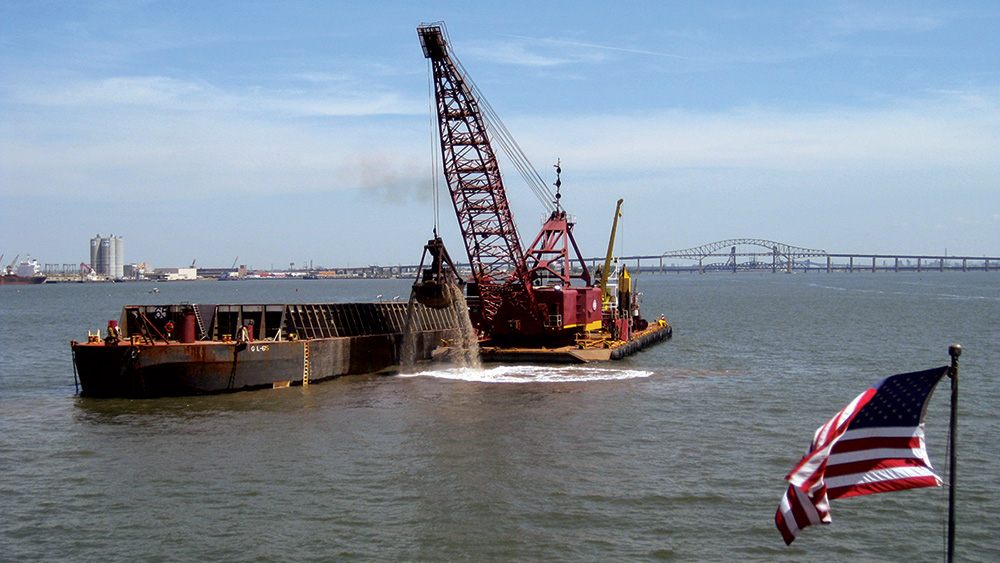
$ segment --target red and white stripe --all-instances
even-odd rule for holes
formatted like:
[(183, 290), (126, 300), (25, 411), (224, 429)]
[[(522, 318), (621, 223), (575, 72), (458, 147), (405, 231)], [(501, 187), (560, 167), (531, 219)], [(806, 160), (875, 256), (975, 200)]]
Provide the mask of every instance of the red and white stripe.
[(828, 461), (824, 479), (827, 487), (829, 498), (833, 499), (921, 487), (941, 486), (941, 480), (933, 471), (925, 446), (923, 426), (911, 427), (880, 427), (846, 431), (834, 446)]
[(780, 504), (775, 517), (775, 523), (782, 535), (786, 544), (791, 544), (800, 530), (810, 525), (829, 524), (832, 520), (830, 515), (828, 494), (824, 477), (830, 457), (835, 446), (856, 414), (876, 393), (876, 389), (869, 389), (856, 398), (816, 431), (809, 451), (786, 478), (790, 484)]
[(786, 478), (790, 484), (775, 516), (775, 522), (786, 544), (791, 544), (801, 529), (811, 525), (831, 523), (829, 500), (918, 487), (941, 486), (941, 479), (933, 472), (925, 447), (923, 426), (909, 427), (878, 427), (847, 430), (854, 417), (878, 392), (873, 388), (861, 394), (816, 432), (809, 451)]

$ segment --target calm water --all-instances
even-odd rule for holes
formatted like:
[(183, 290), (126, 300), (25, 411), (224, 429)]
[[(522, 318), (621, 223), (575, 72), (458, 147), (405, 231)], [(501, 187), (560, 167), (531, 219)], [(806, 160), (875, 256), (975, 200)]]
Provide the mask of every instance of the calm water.
[[(675, 327), (675, 339), (625, 361), (584, 368), (489, 367), (482, 372), (442, 370), (397, 377), (354, 376), (315, 386), (207, 397), (135, 401), (77, 399), (68, 344), (116, 318), (123, 304), (181, 302), (321, 302), (407, 295), (407, 281), (288, 281), (160, 283), (161, 294), (149, 295), (150, 284), (70, 284), (0, 288), (3, 360), (0, 364), (0, 559), (91, 561), (317, 561), (350, 560), (600, 561), (617, 560), (736, 561), (942, 561), (947, 489), (926, 489), (833, 501), (833, 525), (809, 529), (788, 549), (773, 525), (773, 515), (785, 488), (782, 478), (803, 452), (814, 430), (865, 388), (890, 374), (948, 364), (948, 344), (962, 343), (958, 554), (961, 561), (996, 561), (1000, 552), (1000, 462), (997, 372), (1000, 365), (1000, 273), (649, 275), (639, 277), (648, 317), (665, 312)], [(946, 470), (948, 381), (933, 398), (927, 416), (928, 448), (938, 470)]]

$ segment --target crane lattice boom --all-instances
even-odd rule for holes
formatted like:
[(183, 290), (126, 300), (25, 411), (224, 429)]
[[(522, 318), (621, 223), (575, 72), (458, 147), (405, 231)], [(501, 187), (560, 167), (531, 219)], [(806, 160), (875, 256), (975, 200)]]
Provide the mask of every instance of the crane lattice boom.
[[(488, 321), (497, 317), (502, 300), (509, 300), (513, 293), (521, 297), (513, 300), (531, 309), (532, 303), (522, 247), (509, 205), (496, 156), (491, 145), (487, 126), (471, 88), (450, 54), (441, 25), (424, 25), (417, 29), (425, 57), (431, 60), (444, 172), (468, 255), (482, 308), (482, 317)], [(498, 284), (508, 285), (502, 291)]]
[[(441, 24), (426, 24), (418, 27), (418, 34), (425, 58), (430, 59), (444, 172), (473, 272), (473, 282), (467, 287), (470, 318), (480, 333), (494, 339), (540, 338), (544, 340), (571, 339), (577, 333), (601, 327), (600, 290), (591, 286), (589, 275), (572, 235), (572, 224), (555, 199), (555, 209), (528, 251), (524, 252), (513, 218), (496, 156), (491, 145), (490, 128), (482, 110), (475, 88), (451, 53)], [(583, 270), (583, 276), (572, 275), (569, 248), (574, 250)], [(587, 287), (572, 287), (573, 279), (582, 279)]]
[(512, 276), (519, 277), (524, 260), (521, 244), (511, 213), (496, 156), (491, 146), (487, 127), (471, 89), (448, 53), (441, 26), (431, 25), (417, 28), (425, 56), (432, 61), (444, 171), (470, 259), (476, 277), (502, 282)]

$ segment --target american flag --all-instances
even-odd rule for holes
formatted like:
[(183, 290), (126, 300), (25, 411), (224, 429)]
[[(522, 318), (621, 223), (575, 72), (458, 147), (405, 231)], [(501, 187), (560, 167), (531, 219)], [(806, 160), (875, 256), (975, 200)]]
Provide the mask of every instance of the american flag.
[(786, 478), (790, 484), (775, 516), (775, 522), (786, 544), (791, 544), (800, 530), (813, 524), (829, 524), (831, 520), (829, 500), (840, 498), (921, 487), (940, 486), (942, 481), (934, 472), (926, 452), (924, 437), (924, 413), (933, 389), (950, 368), (944, 367), (892, 376), (861, 394), (829, 421), (817, 430), (808, 452)]

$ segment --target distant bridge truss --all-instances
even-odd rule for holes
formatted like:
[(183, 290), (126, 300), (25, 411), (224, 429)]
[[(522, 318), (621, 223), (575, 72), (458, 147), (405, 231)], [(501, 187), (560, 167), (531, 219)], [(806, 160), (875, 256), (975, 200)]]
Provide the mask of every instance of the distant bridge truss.
[(768, 240), (749, 238), (723, 240), (688, 249), (665, 252), (660, 256), (661, 260), (670, 259), (685, 259), (698, 261), (699, 270), (707, 269), (733, 271), (748, 270), (790, 270), (798, 264), (807, 263), (813, 258), (826, 258), (830, 255), (824, 250), (804, 248)]
[[(668, 251), (661, 254), (618, 256), (617, 260), (627, 265), (631, 273), (689, 272), (693, 273), (755, 271), (788, 272), (905, 272), (944, 271), (1000, 271), (1000, 256), (888, 254), (882, 253), (840, 253), (801, 247), (753, 237), (723, 240), (688, 249)], [(418, 265), (354, 268), (339, 269), (337, 275), (348, 277), (414, 277), (417, 273)], [(600, 267), (606, 259), (602, 256), (585, 259), (592, 272)], [(471, 271), (469, 265), (460, 263), (455, 265), (466, 274)]]

